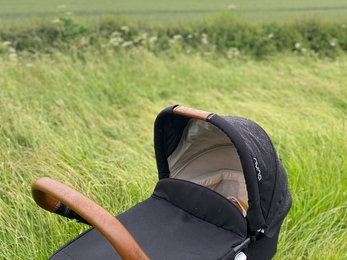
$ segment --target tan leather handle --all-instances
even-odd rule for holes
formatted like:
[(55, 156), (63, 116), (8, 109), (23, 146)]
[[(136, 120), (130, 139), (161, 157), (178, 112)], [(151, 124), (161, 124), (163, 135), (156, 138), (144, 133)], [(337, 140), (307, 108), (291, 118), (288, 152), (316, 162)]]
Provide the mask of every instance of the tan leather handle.
[(148, 257), (125, 227), (111, 214), (103, 208), (82, 194), (68, 186), (48, 177), (44, 177), (35, 181), (32, 185), (32, 194), (35, 201), (42, 208), (51, 212), (55, 212), (61, 203), (67, 206), (82, 217), (102, 233), (105, 237), (112, 245), (121, 257), (122, 259), (131, 260), (148, 260)]
[(208, 120), (209, 116), (213, 114), (212, 112), (209, 112), (195, 109), (182, 106), (175, 106), (173, 110), (174, 114), (182, 115), (185, 116), (195, 118), (206, 121)]

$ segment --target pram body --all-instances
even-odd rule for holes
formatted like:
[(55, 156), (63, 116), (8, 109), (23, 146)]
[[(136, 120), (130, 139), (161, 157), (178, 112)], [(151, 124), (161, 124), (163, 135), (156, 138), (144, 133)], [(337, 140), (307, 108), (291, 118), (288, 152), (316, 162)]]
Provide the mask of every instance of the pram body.
[[(191, 109), (176, 105), (165, 109), (157, 116), (154, 126), (154, 144), (159, 180), (151, 197), (116, 217), (134, 238), (150, 259), (232, 259), (243, 256), (249, 259), (271, 259), (276, 252), (280, 227), (291, 206), (291, 199), (285, 171), (270, 139), (263, 129), (255, 123), (244, 118), (231, 116), (219, 116), (212, 113)], [(69, 242), (52, 255), (51, 260), (104, 259), (121, 259), (117, 252), (98, 229), (91, 228)], [(33, 184), (33, 191), (37, 191), (37, 187)]]

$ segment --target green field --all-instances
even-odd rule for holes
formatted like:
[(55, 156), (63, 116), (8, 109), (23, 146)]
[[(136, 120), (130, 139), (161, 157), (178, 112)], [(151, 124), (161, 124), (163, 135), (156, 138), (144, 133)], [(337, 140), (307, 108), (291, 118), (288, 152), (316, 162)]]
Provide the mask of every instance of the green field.
[(171, 104), (181, 104), (215, 112), (221, 115), (236, 115), (250, 118), (264, 127), (273, 140), (288, 174), (293, 200), (293, 206), (282, 228), (277, 259), (345, 259), (347, 255), (347, 203), (347, 159), (347, 133), (346, 128), (347, 116), (347, 57), (341, 57), (334, 62), (302, 57), (281, 56), (265, 61), (213, 59), (180, 55), (174, 57), (157, 57), (150, 53), (135, 49), (127, 53), (102, 56), (86, 53), (85, 61), (73, 60), (67, 56), (49, 56), (33, 60), (10, 61), (7, 57), (1, 55), (0, 70), (1, 77), (0, 114), (0, 259), (45, 259), (61, 245), (84, 229), (84, 225), (73, 223), (48, 213), (36, 206), (30, 196), (30, 185), (37, 177), (50, 176), (70, 185), (81, 191), (116, 215), (150, 195), (157, 177), (153, 148), (153, 122), (158, 112)]
[(143, 1), (136, 0), (120, 1), (102, 0), (98, 1), (68, 0), (64, 1), (56, 0), (47, 1), (41, 0), (0, 0), (0, 19), (9, 18), (27, 18), (49, 16), (53, 16), (58, 12), (73, 12), (76, 16), (91, 17), (108, 14), (124, 14), (132, 18), (150, 21), (161, 22), (197, 19), (212, 12), (218, 12), (222, 10), (226, 10), (232, 6), (237, 7), (231, 9), (244, 18), (255, 21), (272, 19), (277, 20), (281, 20), (310, 15), (316, 15), (331, 19), (346, 19), (347, 4), (345, 0), (340, 0), (324, 1), (320, 0), (304, 1), (299, 0), (289, 1), (261, 0), (243, 1), (239, 0), (231, 1), (227, 0), (205, 1), (185, 1), (181, 0), (175, 1), (161, 1), (157, 0)]

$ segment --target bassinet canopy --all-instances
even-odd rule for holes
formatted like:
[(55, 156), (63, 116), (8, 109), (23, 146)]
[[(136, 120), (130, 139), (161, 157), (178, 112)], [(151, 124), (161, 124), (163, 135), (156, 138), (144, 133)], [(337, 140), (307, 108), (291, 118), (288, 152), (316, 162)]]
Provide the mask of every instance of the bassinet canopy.
[[(214, 189), (225, 196), (237, 196), (248, 209), (246, 218), (249, 231), (253, 233), (263, 232), (267, 237), (272, 237), (280, 227), (291, 206), (291, 200), (286, 173), (269, 137), (259, 125), (245, 118), (232, 116), (219, 116), (213, 113), (203, 114), (202, 117), (179, 111), (186, 109), (179, 106), (173, 106), (165, 109), (157, 116), (154, 126), (154, 143), (159, 179), (170, 178), (186, 179)], [(227, 186), (234, 185), (231, 191), (237, 189), (237, 194), (229, 194)]]

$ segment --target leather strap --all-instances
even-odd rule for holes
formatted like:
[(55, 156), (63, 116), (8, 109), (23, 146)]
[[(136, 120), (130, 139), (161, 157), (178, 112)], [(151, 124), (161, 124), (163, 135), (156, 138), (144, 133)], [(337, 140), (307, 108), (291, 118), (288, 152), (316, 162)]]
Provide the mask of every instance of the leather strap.
[(44, 177), (35, 181), (32, 185), (32, 196), (37, 204), (44, 209), (51, 212), (55, 212), (61, 203), (62, 203), (70, 208), (82, 217), (102, 233), (105, 237), (112, 245), (121, 257), (122, 259), (131, 260), (148, 260), (148, 257), (125, 227), (111, 214), (103, 208), (82, 194), (66, 185), (48, 177)]
[(211, 112), (204, 111), (186, 107), (180, 105), (173, 108), (174, 115), (175, 114), (181, 115), (185, 116), (202, 120), (207, 121), (212, 114), (213, 116), (213, 113)]

